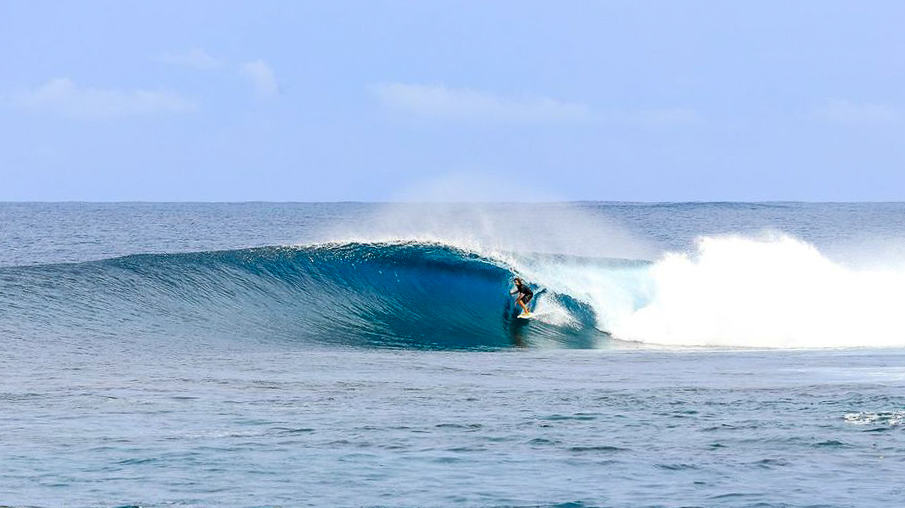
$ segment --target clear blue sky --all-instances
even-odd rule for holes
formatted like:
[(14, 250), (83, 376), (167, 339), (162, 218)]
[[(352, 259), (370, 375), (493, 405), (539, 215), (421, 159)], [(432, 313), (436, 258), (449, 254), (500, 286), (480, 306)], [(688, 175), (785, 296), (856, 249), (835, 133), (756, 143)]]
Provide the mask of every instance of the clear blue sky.
[(361, 1), (357, 2), (95, 1), (69, 2), (2, 0), (0, 14), (0, 200), (392, 200), (410, 188), (451, 177), (485, 186), (482, 197), (509, 199), (507, 181), (563, 199), (618, 200), (904, 200), (905, 189), (905, 1), (618, 1), (530, 2)]

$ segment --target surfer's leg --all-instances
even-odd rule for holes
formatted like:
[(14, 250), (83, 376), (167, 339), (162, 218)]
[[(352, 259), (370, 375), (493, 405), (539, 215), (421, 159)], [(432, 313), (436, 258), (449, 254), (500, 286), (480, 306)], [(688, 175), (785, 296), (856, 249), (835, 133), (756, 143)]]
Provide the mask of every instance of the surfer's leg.
[(520, 305), (523, 310), (525, 314), (530, 314), (530, 313), (526, 305), (521, 297), (517, 299), (517, 303)]

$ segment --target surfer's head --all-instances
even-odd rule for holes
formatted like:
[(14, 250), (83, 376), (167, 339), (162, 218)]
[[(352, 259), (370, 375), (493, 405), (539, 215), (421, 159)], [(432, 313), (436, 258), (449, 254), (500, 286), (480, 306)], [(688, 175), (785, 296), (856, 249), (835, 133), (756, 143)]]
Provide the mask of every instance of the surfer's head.
[(522, 281), (519, 277), (515, 277), (514, 279), (514, 283), (518, 286), (522, 285)]

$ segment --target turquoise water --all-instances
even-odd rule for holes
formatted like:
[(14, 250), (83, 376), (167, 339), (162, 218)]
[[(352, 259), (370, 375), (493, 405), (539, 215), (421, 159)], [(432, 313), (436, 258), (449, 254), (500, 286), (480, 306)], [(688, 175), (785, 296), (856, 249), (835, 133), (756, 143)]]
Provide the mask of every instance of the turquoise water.
[[(363, 204), (0, 204), (0, 341), (0, 504), (21, 506), (872, 506), (905, 502), (901, 479), (905, 470), (905, 334), (881, 299), (896, 294), (905, 236), (905, 204), (662, 204), (587, 203), (568, 205), (570, 224), (545, 231), (536, 222), (505, 242), (489, 244), (486, 224), (511, 215), (510, 204), (481, 208), (479, 229), (472, 209), (418, 207), (402, 233), (386, 226), (386, 206)], [(525, 274), (541, 293), (536, 321), (515, 320), (507, 283), (513, 274)], [(848, 313), (820, 313), (799, 296), (820, 297), (812, 277), (795, 278), (811, 266), (839, 287), (838, 296), (820, 302)], [(785, 264), (796, 269), (771, 282), (778, 300), (794, 294), (795, 313), (772, 307), (758, 281)], [(421, 218), (435, 214), (459, 223), (472, 237), (443, 240)], [(559, 216), (566, 205), (533, 205), (532, 214)], [(386, 229), (370, 241), (353, 229), (362, 226)], [(703, 298), (700, 289), (720, 291), (719, 300)], [(696, 312), (694, 321), (678, 319), (675, 311)], [(758, 273), (753, 281), (731, 273)], [(587, 233), (599, 224), (602, 239)]]

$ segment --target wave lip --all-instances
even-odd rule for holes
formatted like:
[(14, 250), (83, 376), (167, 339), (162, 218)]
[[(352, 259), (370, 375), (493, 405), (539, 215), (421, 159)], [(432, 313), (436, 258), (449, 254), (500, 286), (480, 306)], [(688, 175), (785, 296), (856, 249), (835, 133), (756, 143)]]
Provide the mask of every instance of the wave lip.
[(547, 345), (588, 348), (602, 337), (593, 329), (593, 311), (565, 295), (550, 293), (541, 297), (540, 310), (546, 303), (569, 314), (565, 320), (548, 319), (520, 320), (513, 317), (516, 312), (508, 291), (514, 269), (500, 261), (439, 243), (394, 242), (331, 244), (296, 247), (273, 247), (196, 253), (135, 255), (93, 262), (0, 269), (0, 310), (0, 330), (12, 331), (15, 336), (43, 334), (103, 336), (144, 335), (225, 337), (246, 340), (282, 340), (325, 345), (428, 348), (447, 349), (508, 347), (514, 345)]

